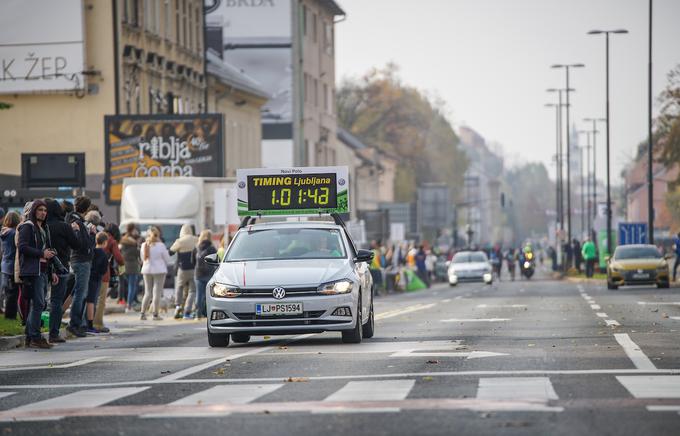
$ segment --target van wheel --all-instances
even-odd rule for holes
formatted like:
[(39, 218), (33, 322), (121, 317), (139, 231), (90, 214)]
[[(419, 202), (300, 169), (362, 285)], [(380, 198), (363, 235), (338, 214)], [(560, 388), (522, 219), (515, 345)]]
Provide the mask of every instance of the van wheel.
[(374, 315), (373, 300), (371, 300), (370, 311), (368, 321), (362, 327), (362, 333), (364, 338), (372, 338), (374, 335), (374, 328), (375, 330), (374, 321)]
[(230, 340), (230, 335), (221, 333), (212, 333), (208, 330), (208, 342), (211, 347), (228, 347)]
[(358, 299), (356, 320), (354, 328), (351, 330), (346, 331), (342, 331), (342, 343), (360, 343), (362, 340), (362, 325), (361, 321), (362, 317), (362, 313), (361, 294), (359, 294), (359, 299)]
[(250, 335), (242, 333), (232, 333), (231, 336), (231, 340), (235, 343), (245, 343), (249, 342), (250, 338)]

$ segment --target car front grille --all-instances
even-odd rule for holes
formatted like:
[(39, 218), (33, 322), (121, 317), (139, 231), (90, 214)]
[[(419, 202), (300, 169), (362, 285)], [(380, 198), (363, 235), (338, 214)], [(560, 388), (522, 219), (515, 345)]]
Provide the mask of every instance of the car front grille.
[(265, 320), (269, 321), (274, 320), (301, 320), (313, 318), (318, 318), (322, 316), (325, 312), (325, 310), (318, 310), (316, 311), (306, 311), (299, 315), (280, 315), (262, 316), (251, 312), (243, 313), (234, 313), (234, 316), (240, 320)]
[[(286, 295), (283, 299), (290, 298), (294, 298), (312, 296), (320, 296), (316, 287), (305, 287), (303, 288), (285, 288)], [(268, 288), (261, 288), (241, 289), (242, 296), (246, 298), (273, 298), (272, 294), (274, 287)]]

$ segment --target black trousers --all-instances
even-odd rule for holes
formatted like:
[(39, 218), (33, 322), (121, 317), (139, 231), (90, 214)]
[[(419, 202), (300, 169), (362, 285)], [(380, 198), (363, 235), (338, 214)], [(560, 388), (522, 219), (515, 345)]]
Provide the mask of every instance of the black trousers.
[(4, 303), (5, 311), (4, 315), (6, 319), (16, 319), (18, 311), (18, 293), (19, 289), (17, 285), (14, 281), (14, 276), (7, 274), (3, 274), (2, 281), (4, 288), (4, 293), (5, 299)]
[(594, 273), (595, 259), (590, 259), (586, 260), (586, 269), (585, 274), (586, 272), (586, 277), (590, 278), (593, 277)]

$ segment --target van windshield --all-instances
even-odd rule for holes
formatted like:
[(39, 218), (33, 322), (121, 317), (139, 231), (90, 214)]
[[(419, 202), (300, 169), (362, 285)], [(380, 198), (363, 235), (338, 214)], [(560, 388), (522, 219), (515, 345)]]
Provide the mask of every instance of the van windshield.
[[(165, 245), (169, 249), (174, 242), (179, 236), (182, 224), (161, 224), (155, 223), (135, 222), (136, 227), (140, 232), (141, 238), (146, 238), (147, 231), (149, 227), (153, 226), (159, 229), (161, 234), (161, 238)], [(121, 224), (121, 234), (125, 232), (125, 226)]]
[(264, 229), (239, 233), (234, 241), (225, 257), (225, 261), (276, 260), (305, 259), (337, 259), (346, 257), (344, 244), (339, 230), (333, 229), (291, 228), (281, 228), (279, 229)]

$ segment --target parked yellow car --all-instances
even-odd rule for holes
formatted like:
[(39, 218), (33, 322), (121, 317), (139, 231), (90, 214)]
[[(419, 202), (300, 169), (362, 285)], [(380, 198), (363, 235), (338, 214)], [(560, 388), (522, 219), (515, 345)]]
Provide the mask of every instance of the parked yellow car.
[(607, 261), (607, 285), (609, 290), (614, 290), (623, 285), (634, 285), (655, 284), (659, 288), (669, 288), (669, 268), (667, 260), (662, 256), (654, 245), (640, 245), (624, 245), (616, 248), (613, 256)]

